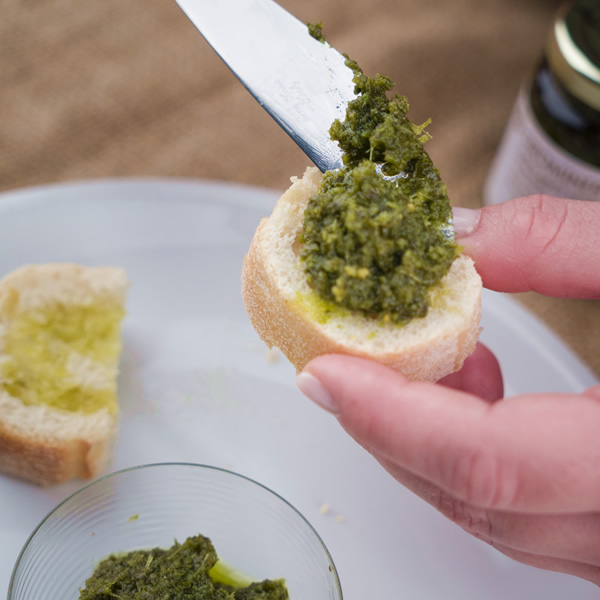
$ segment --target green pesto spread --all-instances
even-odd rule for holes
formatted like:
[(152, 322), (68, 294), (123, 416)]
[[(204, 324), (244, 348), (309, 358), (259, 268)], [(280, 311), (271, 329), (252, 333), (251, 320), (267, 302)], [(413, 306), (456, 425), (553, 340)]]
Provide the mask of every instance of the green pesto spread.
[[(309, 284), (324, 301), (384, 321), (403, 323), (412, 318), (425, 316), (428, 310), (430, 292), (447, 273), (460, 250), (448, 232), (451, 209), (445, 185), (422, 144), (430, 137), (424, 130), (429, 121), (417, 127), (407, 117), (409, 106), (406, 98), (398, 95), (388, 98), (393, 82), (387, 77), (377, 74), (374, 79), (364, 75), (356, 62), (347, 59), (346, 64), (353, 70), (356, 98), (349, 103), (344, 121), (335, 120), (330, 130), (330, 138), (337, 141), (343, 152), (344, 168), (325, 173), (319, 190), (310, 200), (304, 215), (301, 256)], [(324, 42), (321, 25), (309, 25), (310, 35)]]
[(222, 565), (210, 540), (201, 535), (188, 538), (183, 544), (176, 543), (169, 549), (138, 550), (123, 554), (111, 555), (100, 562), (92, 576), (85, 583), (85, 587), (80, 590), (79, 600), (111, 600), (117, 598), (132, 600), (288, 600), (289, 596), (283, 580), (266, 580), (259, 582), (240, 581), (235, 572)]
[[(65, 306), (59, 305), (29, 311), (14, 317), (7, 326), (3, 339), (3, 359), (0, 365), (0, 388), (27, 405), (46, 405), (66, 411), (92, 413), (101, 408), (106, 408), (113, 413), (117, 411), (116, 382), (110, 371), (117, 363), (121, 347), (120, 336), (120, 324), (125, 312), (120, 305), (111, 306), (90, 304), (78, 306)], [(100, 388), (83, 385), (74, 371), (73, 362), (91, 360), (99, 368), (108, 367), (105, 386)]]

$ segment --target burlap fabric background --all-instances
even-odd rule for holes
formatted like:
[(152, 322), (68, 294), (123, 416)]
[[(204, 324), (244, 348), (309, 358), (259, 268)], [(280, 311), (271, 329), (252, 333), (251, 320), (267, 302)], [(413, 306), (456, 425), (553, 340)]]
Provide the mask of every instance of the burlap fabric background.
[[(199, 35), (172, 0), (0, 0), (0, 191), (61, 181), (120, 176), (188, 177), (226, 180), (284, 189), (291, 174), (301, 174), (308, 161), (297, 147), (257, 105)], [(397, 91), (409, 96), (413, 121), (433, 120), (428, 150), (444, 175), (454, 205), (480, 206), (482, 185), (521, 80), (533, 70), (559, 0), (281, 0), (281, 4), (305, 21), (323, 20), (330, 42), (359, 61), (367, 73), (383, 72), (397, 81)], [(600, 302), (552, 299), (526, 293), (518, 297), (567, 341), (586, 362), (600, 375)]]

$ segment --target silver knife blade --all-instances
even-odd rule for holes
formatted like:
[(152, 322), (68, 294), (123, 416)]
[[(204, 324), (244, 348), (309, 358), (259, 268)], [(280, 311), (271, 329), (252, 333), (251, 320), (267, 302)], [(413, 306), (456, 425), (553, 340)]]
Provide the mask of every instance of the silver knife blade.
[(308, 27), (272, 0), (175, 0), (180, 7), (212, 47), (255, 98), (292, 138), (322, 172), (342, 166), (342, 154), (336, 142), (330, 139), (328, 130), (335, 119), (344, 119), (347, 103), (355, 97), (352, 70), (345, 65), (345, 57), (328, 44), (320, 42), (308, 34)]

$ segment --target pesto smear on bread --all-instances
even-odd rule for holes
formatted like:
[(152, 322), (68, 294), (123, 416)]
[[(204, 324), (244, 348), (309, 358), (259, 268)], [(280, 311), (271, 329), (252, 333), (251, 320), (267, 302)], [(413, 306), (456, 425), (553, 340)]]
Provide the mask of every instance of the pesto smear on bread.
[[(348, 104), (344, 121), (335, 120), (329, 131), (331, 138), (337, 141), (343, 152), (344, 168), (325, 173), (318, 193), (312, 196), (305, 212), (301, 255), (309, 285), (326, 301), (383, 321), (399, 323), (427, 315), (429, 291), (440, 282), (459, 253), (457, 245), (444, 231), (451, 219), (451, 208), (445, 185), (423, 146), (429, 135), (424, 131), (429, 121), (417, 127), (407, 117), (409, 106), (406, 98), (399, 95), (387, 98), (394, 84), (389, 77), (378, 74), (373, 78), (366, 77), (356, 62), (347, 59), (346, 64), (353, 70), (356, 98)], [(310, 35), (325, 43), (321, 24), (309, 26)]]

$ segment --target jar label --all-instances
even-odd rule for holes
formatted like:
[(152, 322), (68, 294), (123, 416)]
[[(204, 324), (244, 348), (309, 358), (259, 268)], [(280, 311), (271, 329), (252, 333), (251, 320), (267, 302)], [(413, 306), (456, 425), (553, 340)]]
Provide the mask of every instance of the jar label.
[(559, 197), (582, 200), (600, 200), (600, 170), (568, 154), (550, 138), (538, 124), (530, 108), (526, 91), (521, 90), (514, 107), (495, 158), (485, 183), (484, 194), (484, 203), (489, 205), (499, 203), (509, 199), (541, 193)]

